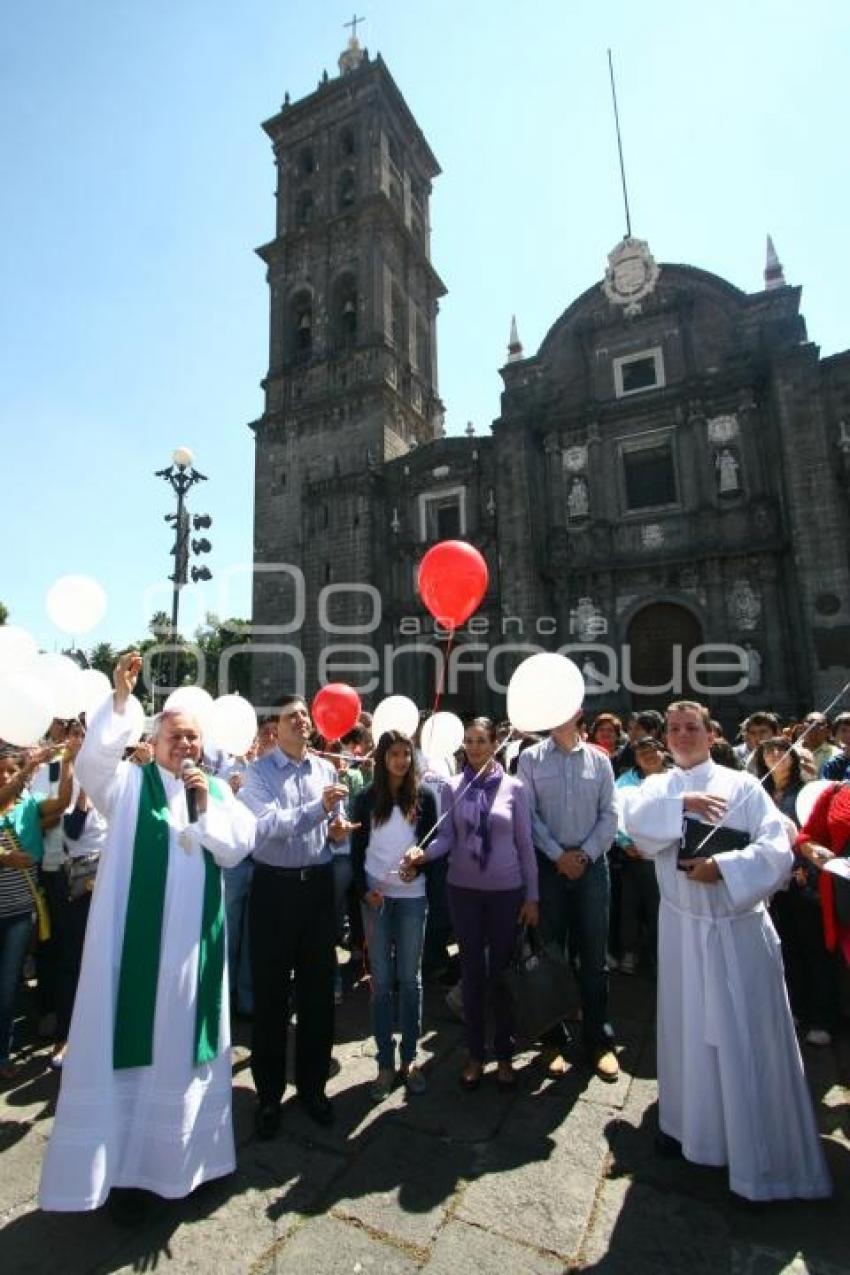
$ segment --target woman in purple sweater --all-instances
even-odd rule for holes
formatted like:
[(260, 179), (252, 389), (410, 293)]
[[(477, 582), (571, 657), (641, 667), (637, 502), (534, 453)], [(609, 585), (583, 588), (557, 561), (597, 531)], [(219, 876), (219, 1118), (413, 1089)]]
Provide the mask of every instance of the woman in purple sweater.
[(466, 767), (443, 788), (442, 809), (446, 814), (437, 836), (424, 851), (416, 847), (405, 856), (411, 866), (449, 854), (447, 883), (449, 906), (460, 951), (462, 990), (470, 1058), (459, 1078), (463, 1088), (477, 1089), (484, 1070), (486, 1006), (489, 981), (494, 1019), (494, 1051), (497, 1062), (497, 1085), (508, 1090), (517, 1084), (512, 1065), (513, 1046), (511, 1013), (499, 976), (512, 958), (519, 923), (538, 924), (538, 880), (529, 808), (523, 784), (506, 773), (494, 757), (497, 744), (494, 723), (488, 718), (476, 717), (466, 725), (464, 739)]

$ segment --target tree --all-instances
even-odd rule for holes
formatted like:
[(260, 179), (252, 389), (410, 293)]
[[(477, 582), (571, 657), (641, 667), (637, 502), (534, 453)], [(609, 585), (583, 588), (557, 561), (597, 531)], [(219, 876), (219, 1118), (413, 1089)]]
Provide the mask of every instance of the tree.
[[(195, 630), (195, 642), (205, 657), (205, 688), (213, 695), (236, 692), (248, 698), (250, 691), (250, 654), (241, 650), (249, 644), (250, 626), (249, 622), (232, 617), (222, 621), (213, 612), (207, 612), (204, 625)], [(223, 652), (227, 652), (226, 667), (221, 666), (221, 657)]]
[[(101, 642), (87, 653), (88, 664), (111, 677), (120, 650), (137, 649), (145, 660), (142, 676), (137, 684), (136, 695), (152, 711), (160, 710), (171, 685), (194, 685), (198, 682), (199, 664), (203, 663), (203, 687), (212, 695), (237, 692), (247, 698), (250, 692), (250, 653), (228, 649), (249, 644), (250, 622), (234, 618), (222, 621), (212, 612), (206, 613), (205, 622), (195, 631), (191, 643), (180, 633), (173, 634), (169, 616), (163, 610), (152, 615), (146, 636), (117, 649), (107, 642)], [(226, 685), (218, 686), (222, 655), (226, 650), (229, 654), (224, 672)], [(173, 679), (172, 661), (173, 647), (177, 647), (176, 674)]]
[(8, 617), (9, 613), (7, 607), (0, 601), (0, 625), (6, 624)]
[(87, 662), (90, 667), (103, 673), (111, 679), (113, 671), (117, 662), (119, 653), (109, 642), (100, 642), (87, 653)]

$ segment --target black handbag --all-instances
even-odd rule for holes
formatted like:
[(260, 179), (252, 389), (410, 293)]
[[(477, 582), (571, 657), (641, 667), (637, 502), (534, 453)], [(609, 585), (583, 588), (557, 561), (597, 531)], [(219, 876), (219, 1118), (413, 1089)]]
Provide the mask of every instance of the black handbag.
[(516, 1037), (527, 1041), (536, 1040), (571, 1014), (579, 1003), (577, 984), (571, 968), (563, 956), (544, 945), (533, 927), (521, 927), (511, 963), (501, 974), (501, 981), (510, 1002)]

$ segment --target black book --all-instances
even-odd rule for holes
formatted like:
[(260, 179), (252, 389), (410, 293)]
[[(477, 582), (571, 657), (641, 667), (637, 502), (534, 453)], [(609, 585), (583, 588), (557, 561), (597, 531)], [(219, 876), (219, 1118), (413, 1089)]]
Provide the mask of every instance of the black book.
[(728, 851), (742, 849), (751, 843), (753, 837), (746, 832), (693, 819), (685, 818), (685, 828), (678, 855), (679, 862), (709, 857)]

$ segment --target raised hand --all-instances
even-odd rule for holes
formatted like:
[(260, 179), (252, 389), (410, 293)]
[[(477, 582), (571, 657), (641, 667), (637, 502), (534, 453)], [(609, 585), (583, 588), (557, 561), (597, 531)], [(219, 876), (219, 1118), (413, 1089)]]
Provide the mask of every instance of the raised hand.
[(142, 655), (137, 651), (131, 650), (120, 656), (113, 672), (113, 683), (115, 690), (114, 701), (116, 708), (120, 711), (134, 691), (142, 665)]

